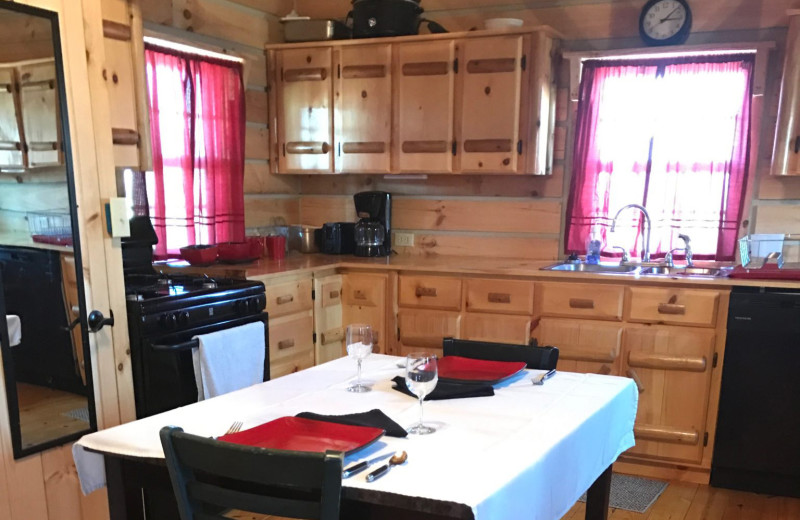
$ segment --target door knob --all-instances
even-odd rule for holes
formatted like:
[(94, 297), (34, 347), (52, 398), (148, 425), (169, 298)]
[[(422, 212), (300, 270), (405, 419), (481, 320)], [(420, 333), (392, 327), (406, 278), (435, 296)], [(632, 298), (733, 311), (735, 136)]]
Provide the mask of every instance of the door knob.
[(98, 310), (93, 310), (89, 315), (87, 320), (89, 329), (90, 331), (95, 333), (101, 330), (106, 325), (110, 326), (114, 326), (114, 321), (113, 312), (111, 312), (111, 316), (109, 318), (105, 318), (102, 312)]

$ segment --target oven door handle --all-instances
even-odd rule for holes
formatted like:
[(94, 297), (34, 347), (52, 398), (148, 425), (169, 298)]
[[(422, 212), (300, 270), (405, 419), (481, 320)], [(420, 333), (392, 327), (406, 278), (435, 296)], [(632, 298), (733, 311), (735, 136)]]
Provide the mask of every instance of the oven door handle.
[(174, 352), (194, 349), (199, 347), (199, 340), (195, 339), (185, 342), (168, 345), (156, 344), (152, 344), (151, 347), (153, 350), (161, 352)]
[[(195, 339), (191, 339), (191, 340), (179, 343), (171, 344), (151, 344), (151, 348), (156, 351), (163, 352), (174, 352), (190, 350), (199, 347), (199, 340)], [(261, 314), (250, 317), (256, 318), (256, 321), (267, 322), (268, 318), (268, 313), (261, 313)], [(249, 323), (255, 322), (254, 320)]]

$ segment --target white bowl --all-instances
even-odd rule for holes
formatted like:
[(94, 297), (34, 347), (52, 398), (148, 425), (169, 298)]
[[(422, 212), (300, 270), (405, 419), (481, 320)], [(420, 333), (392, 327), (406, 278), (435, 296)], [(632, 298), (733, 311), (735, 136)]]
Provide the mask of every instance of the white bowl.
[(523, 26), (523, 20), (516, 18), (492, 18), (484, 21), (485, 28), (489, 30), (509, 28), (517, 28)]

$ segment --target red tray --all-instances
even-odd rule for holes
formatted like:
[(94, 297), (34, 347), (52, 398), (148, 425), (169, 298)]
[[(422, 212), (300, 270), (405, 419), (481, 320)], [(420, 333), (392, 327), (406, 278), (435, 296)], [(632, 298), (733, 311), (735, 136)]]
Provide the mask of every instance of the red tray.
[(524, 370), (527, 366), (525, 362), (509, 362), (481, 360), (457, 356), (445, 356), (438, 361), (439, 381), (471, 383), (496, 384), (515, 375)]
[(384, 429), (340, 424), (294, 417), (282, 417), (247, 430), (219, 437), (219, 440), (245, 445), (274, 449), (310, 452), (323, 452), (327, 450), (342, 451), (347, 455), (366, 447), (379, 439), (384, 433)]

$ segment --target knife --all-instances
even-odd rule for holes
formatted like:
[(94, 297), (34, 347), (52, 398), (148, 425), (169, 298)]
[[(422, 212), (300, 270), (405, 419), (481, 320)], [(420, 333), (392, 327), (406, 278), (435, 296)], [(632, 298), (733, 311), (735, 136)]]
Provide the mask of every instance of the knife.
[(555, 375), (556, 371), (557, 370), (553, 369), (552, 370), (534, 377), (532, 380), (532, 385), (543, 385), (544, 381), (545, 381)]
[(348, 478), (364, 470), (373, 464), (380, 461), (390, 457), (395, 453), (393, 452), (389, 452), (377, 456), (371, 459), (365, 460), (352, 465), (344, 469), (342, 475), (343, 478)]

